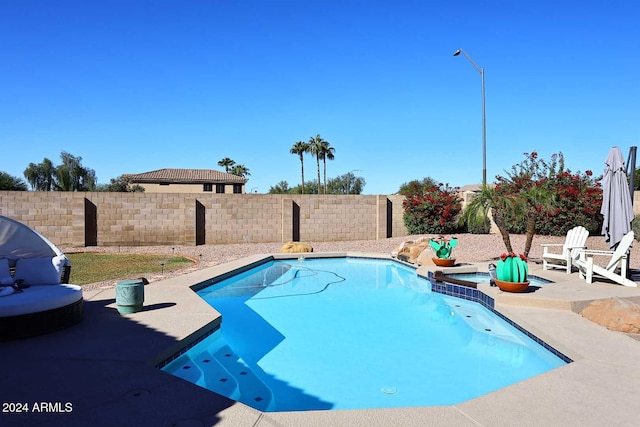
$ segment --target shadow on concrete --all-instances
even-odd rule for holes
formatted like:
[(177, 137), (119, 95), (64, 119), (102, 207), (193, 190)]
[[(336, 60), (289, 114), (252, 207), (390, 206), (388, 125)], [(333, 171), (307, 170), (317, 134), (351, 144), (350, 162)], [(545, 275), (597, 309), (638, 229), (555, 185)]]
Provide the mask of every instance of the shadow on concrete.
[(156, 304), (144, 305), (142, 311), (149, 311), (166, 308), (171, 307), (176, 305), (176, 303), (158, 303)]
[[(170, 375), (146, 363), (149, 358), (177, 342), (175, 338), (140, 324), (131, 318), (119, 314), (116, 309), (107, 306), (114, 303), (114, 299), (85, 301), (83, 321), (69, 328), (45, 335), (0, 344), (0, 402), (16, 402), (15, 409), (22, 409), (23, 413), (0, 413), (0, 426), (58, 426), (171, 425), (175, 423), (196, 422), (214, 426), (219, 420), (217, 414), (235, 402)], [(171, 307), (173, 303), (155, 304), (148, 309)]]

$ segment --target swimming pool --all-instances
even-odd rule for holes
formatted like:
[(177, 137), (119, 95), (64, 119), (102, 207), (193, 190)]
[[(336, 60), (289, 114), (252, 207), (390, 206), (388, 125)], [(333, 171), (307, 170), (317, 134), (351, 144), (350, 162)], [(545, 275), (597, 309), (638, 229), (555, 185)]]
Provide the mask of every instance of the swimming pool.
[(566, 362), (534, 342), (530, 337), (478, 303), (433, 292), (431, 282), (416, 275), (415, 270), (394, 261), (356, 258), (320, 259), (271, 261), (200, 290), (198, 294), (223, 315), (221, 328), (164, 367), (167, 372), (263, 411), (287, 411), (449, 405), (468, 400), (561, 366)]

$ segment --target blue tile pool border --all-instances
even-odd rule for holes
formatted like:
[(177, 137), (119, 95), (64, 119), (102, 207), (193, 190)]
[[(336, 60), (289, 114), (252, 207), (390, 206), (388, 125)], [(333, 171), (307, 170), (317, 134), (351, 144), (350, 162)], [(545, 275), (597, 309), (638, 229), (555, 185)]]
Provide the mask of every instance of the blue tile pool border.
[[(551, 280), (547, 279), (534, 275), (529, 275), (528, 277), (530, 278), (538, 281), (545, 285), (554, 283), (556, 283)], [(489, 273), (479, 272), (475, 272), (477, 273), (456, 273), (459, 275), (458, 279), (460, 279), (460, 276), (464, 276), (465, 274), (486, 276), (487, 278), (487, 283), (489, 280)], [(538, 285), (532, 284), (532, 286), (536, 286)]]

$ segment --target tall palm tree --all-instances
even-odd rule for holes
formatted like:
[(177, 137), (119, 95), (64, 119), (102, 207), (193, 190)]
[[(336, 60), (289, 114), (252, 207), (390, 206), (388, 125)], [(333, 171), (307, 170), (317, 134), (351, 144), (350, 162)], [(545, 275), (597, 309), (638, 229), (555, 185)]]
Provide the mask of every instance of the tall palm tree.
[(227, 157), (225, 157), (218, 162), (218, 165), (225, 168), (225, 172), (228, 173), (229, 173), (231, 166), (232, 168), (235, 164), (235, 161)]
[(327, 187), (326, 160), (334, 160), (335, 156), (334, 157), (335, 148), (331, 146), (328, 141), (322, 141), (322, 157), (324, 168), (324, 193), (327, 194)]
[(302, 174), (301, 194), (304, 194), (304, 163), (303, 154), (310, 152), (310, 144), (302, 141), (299, 141), (294, 144), (290, 150), (290, 154), (298, 154), (301, 164), (301, 176)]
[(241, 164), (237, 165), (234, 165), (230, 170), (231, 174), (239, 176), (243, 178), (246, 178), (246, 176), (250, 176), (250, 170), (245, 166)]
[(310, 152), (316, 159), (317, 164), (318, 186), (318, 194), (320, 194), (321, 183), (320, 164), (320, 160), (323, 156), (323, 149), (324, 151), (323, 143), (325, 142), (319, 134), (317, 134), (316, 137), (311, 137), (308, 142), (310, 146)]

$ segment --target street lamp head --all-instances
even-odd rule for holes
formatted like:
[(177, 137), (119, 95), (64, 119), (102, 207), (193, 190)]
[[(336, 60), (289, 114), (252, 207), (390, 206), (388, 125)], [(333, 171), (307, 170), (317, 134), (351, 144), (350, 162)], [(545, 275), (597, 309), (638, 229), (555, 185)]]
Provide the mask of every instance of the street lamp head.
[(454, 52), (453, 56), (458, 56), (461, 52), (461, 51), (459, 48), (458, 50)]

